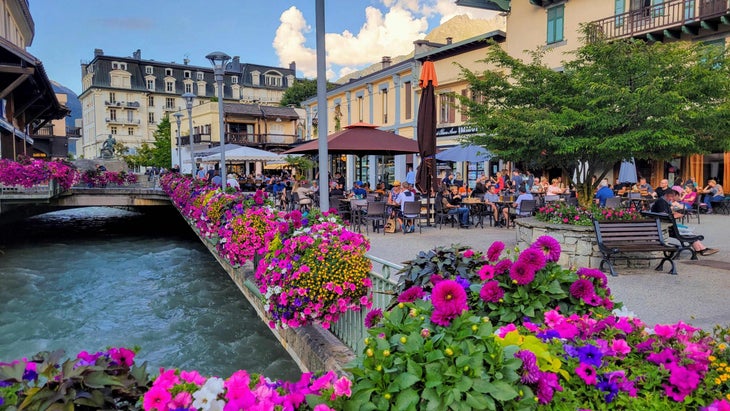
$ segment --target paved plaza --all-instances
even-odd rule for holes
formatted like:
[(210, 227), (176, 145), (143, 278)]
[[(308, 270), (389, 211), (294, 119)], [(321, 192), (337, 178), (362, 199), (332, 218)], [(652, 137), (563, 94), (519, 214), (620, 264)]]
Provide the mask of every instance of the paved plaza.
[[(700, 225), (693, 220), (690, 226), (694, 227), (696, 232), (705, 236), (705, 243), (708, 247), (720, 249), (718, 253), (707, 257), (698, 256), (699, 261), (690, 261), (687, 252), (683, 254), (677, 265), (678, 275), (674, 276), (649, 269), (637, 269), (617, 268), (619, 277), (609, 277), (609, 285), (617, 301), (623, 301), (627, 309), (632, 311), (649, 325), (683, 321), (710, 331), (715, 324), (730, 324), (730, 234), (730, 215), (702, 215)], [(463, 229), (444, 227), (440, 230), (432, 227), (424, 227), (422, 233), (403, 234), (399, 232), (394, 234), (370, 233), (371, 247), (370, 254), (398, 264), (412, 258), (420, 251), (425, 251), (437, 246), (458, 243), (483, 251), (494, 241), (502, 241), (508, 246), (516, 246), (515, 229), (493, 228), (487, 225), (483, 228)]]

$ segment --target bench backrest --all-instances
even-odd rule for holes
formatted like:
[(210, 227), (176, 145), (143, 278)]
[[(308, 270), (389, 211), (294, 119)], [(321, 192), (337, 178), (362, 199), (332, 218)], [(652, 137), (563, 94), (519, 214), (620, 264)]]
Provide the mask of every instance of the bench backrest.
[(622, 221), (603, 221), (593, 220), (597, 240), (599, 244), (609, 247), (616, 245), (623, 245), (628, 243), (645, 244), (659, 244), (664, 245), (664, 239), (661, 230), (661, 225), (658, 219), (652, 219), (650, 220)]

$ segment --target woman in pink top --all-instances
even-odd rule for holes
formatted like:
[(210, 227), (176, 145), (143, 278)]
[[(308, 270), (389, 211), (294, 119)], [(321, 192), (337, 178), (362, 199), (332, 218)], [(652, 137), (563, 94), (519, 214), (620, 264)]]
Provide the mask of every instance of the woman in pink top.
[(692, 208), (697, 197), (697, 192), (692, 184), (687, 184), (684, 189), (684, 193), (682, 195), (680, 202), (687, 208)]
[(563, 194), (564, 190), (560, 186), (559, 180), (556, 178), (551, 179), (551, 183), (548, 187), (545, 194), (548, 195), (558, 195)]

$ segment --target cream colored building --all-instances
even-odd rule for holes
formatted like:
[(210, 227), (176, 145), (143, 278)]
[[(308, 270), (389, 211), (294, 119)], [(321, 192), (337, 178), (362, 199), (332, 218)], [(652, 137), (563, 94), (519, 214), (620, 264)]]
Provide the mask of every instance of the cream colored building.
[[(206, 103), (218, 95), (212, 67), (189, 66), (187, 58), (182, 64), (143, 59), (139, 49), (130, 57), (106, 56), (102, 49), (95, 49), (93, 60), (82, 65), (82, 92), (79, 97), (82, 106), (83, 136), (80, 152), (87, 158), (99, 158), (102, 143), (110, 136), (133, 151), (144, 142), (151, 142), (159, 122), (165, 117), (186, 107), (182, 94), (191, 93), (195, 95), (194, 106)], [(287, 68), (273, 67), (244, 63), (237, 56), (227, 63), (223, 86), (224, 101), (234, 103), (277, 104), (286, 89), (292, 85), (295, 79), (296, 68), (294, 62)]]
[[(303, 111), (288, 107), (269, 105), (237, 103), (225, 103), (223, 103), (225, 136), (226, 143), (251, 147), (272, 152), (283, 152), (303, 137)], [(206, 102), (192, 107), (193, 134), (193, 143), (196, 166), (200, 164), (200, 157), (207, 152), (216, 151), (220, 141), (218, 102)], [(174, 116), (170, 116), (171, 124), (172, 163), (182, 165), (182, 172), (189, 173), (191, 164), (189, 121), (186, 109), (176, 112), (182, 114), (180, 126), (181, 145), (177, 144), (178, 129)], [(226, 163), (227, 169), (240, 175), (252, 173), (261, 173), (263, 164), (240, 162), (229, 158)], [(214, 167), (216, 164), (205, 164), (204, 167)]]

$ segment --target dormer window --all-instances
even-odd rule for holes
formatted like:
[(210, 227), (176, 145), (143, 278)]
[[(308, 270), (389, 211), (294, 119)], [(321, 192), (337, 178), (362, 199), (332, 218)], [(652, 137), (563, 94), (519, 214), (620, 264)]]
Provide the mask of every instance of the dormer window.
[(238, 84), (238, 77), (236, 76), (232, 76), (231, 79), (231, 84)]
[(187, 70), (185, 70), (183, 74), (183, 77), (186, 79), (190, 79), (191, 77), (191, 72)]
[(154, 70), (153, 66), (146, 66), (145, 69), (145, 73), (149, 75), (153, 74)]
[(126, 70), (127, 68), (127, 64), (123, 62), (112, 62), (112, 69), (115, 70)]
[(166, 68), (165, 71), (165, 75), (168, 76), (172, 76), (173, 74), (173, 70), (170, 68)]
[(274, 71), (270, 71), (266, 73), (265, 73), (264, 77), (265, 83), (263, 83), (267, 86), (280, 87), (282, 86), (282, 77), (280, 73)]
[(204, 73), (202, 72), (197, 72), (196, 75), (197, 80), (200, 81), (204, 80)]

